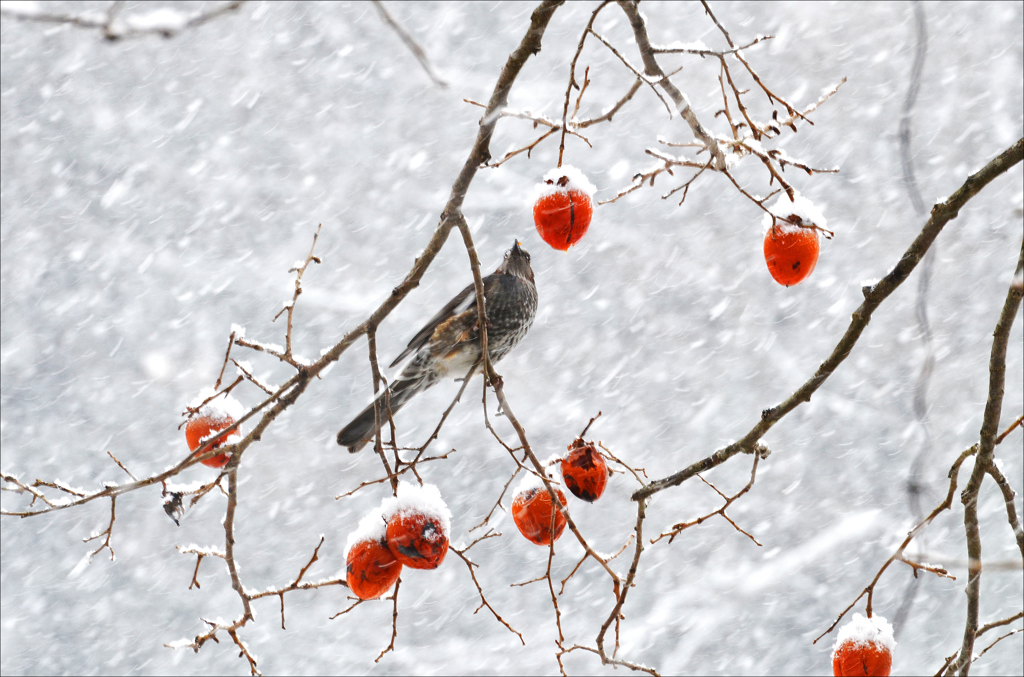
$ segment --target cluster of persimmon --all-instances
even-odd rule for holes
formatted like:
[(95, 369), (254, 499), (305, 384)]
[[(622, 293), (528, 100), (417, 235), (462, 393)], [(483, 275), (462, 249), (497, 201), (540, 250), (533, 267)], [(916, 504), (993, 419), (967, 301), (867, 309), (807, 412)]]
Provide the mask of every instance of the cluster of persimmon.
[[(189, 448), (194, 455), (237, 442), (241, 439), (241, 431), (237, 428), (228, 433), (220, 434), (244, 415), (244, 407), (228, 393), (217, 394), (212, 388), (204, 388), (189, 405), (188, 410), (191, 414), (185, 426), (186, 440)], [(201, 461), (206, 467), (223, 468), (230, 461), (230, 454), (224, 453), (214, 455)], [(208, 440), (215, 440), (207, 449), (200, 449)]]
[(436, 486), (428, 484), (420, 485), (401, 482), (398, 487), (396, 496), (384, 499), (380, 506), (362, 518), (355, 532), (349, 535), (345, 551), (347, 584), (354, 595), (362, 600), (376, 599), (385, 594), (397, 581), (404, 567), (429, 570), (435, 569), (443, 562), (449, 546), (450, 524), (451, 515)]
[[(781, 193), (774, 205), (766, 210), (763, 252), (768, 269), (773, 279), (783, 286), (793, 286), (805, 280), (815, 269), (820, 250), (819, 231), (830, 235), (825, 218), (815, 205), (794, 190), (792, 198), (785, 192)], [(557, 250), (566, 251), (585, 235), (592, 220), (594, 187), (581, 171), (568, 164), (548, 171), (534, 190), (533, 214), (537, 232), (544, 241)]]
[(892, 666), (893, 652), (896, 645), (892, 626), (883, 618), (879, 616), (865, 617), (855, 612), (852, 621), (839, 630), (832, 654), (833, 673), (837, 677), (868, 676), (889, 677)]
[[(552, 504), (551, 495), (540, 477), (531, 473), (520, 482), (514, 493), (512, 505), (513, 520), (522, 535), (534, 544), (548, 545), (560, 537), (566, 524), (566, 517)], [(603, 493), (607, 485), (609, 471), (605, 459), (592, 442), (584, 442), (582, 438), (577, 438), (568, 448), (568, 454), (553, 461), (550, 466), (558, 465), (565, 485), (574, 496), (589, 503), (596, 501)], [(568, 504), (565, 495), (557, 486), (552, 486), (558, 501), (564, 506)], [(554, 485), (558, 482), (549, 469), (549, 479)]]

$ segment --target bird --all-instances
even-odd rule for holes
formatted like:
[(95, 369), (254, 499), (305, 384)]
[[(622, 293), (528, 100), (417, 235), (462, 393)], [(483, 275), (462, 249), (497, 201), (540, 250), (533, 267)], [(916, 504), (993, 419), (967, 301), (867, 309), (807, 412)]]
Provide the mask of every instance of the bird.
[[(416, 395), (428, 389), (444, 378), (464, 379), (479, 365), (481, 355), (475, 286), (471, 283), (450, 301), (414, 335), (403, 352), (390, 364), (391, 369), (411, 355), (411, 360), (387, 390), (378, 395), (378, 399), (390, 393), (390, 409), (393, 415)], [(497, 363), (524, 338), (536, 315), (538, 296), (529, 254), (517, 239), (494, 273), (483, 278), (487, 323), (488, 351), (490, 363)], [(372, 403), (338, 433), (337, 442), (352, 453), (359, 452), (375, 435), (374, 403)]]

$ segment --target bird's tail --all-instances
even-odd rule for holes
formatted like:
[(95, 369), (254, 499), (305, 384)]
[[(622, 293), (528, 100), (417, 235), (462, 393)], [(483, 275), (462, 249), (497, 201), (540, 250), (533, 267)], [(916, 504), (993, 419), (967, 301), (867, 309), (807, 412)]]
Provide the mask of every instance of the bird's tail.
[[(337, 434), (337, 441), (340, 446), (347, 447), (350, 453), (359, 452), (374, 436), (375, 421), (374, 402), (367, 407)], [(393, 383), (389, 389), (381, 393), (377, 398), (381, 404), (382, 427), (387, 420), (387, 414), (383, 408), (385, 403), (383, 398), (385, 393), (390, 393), (390, 407), (392, 414), (397, 413), (412, 397), (432, 384), (423, 378), (400, 380)]]

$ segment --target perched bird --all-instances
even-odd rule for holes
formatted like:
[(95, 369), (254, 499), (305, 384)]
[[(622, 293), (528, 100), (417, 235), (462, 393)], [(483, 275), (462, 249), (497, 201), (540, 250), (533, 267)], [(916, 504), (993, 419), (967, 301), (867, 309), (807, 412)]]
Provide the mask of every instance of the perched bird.
[[(417, 394), (431, 387), (443, 378), (465, 378), (481, 357), (475, 286), (471, 283), (434, 316), (410, 341), (407, 347), (389, 367), (394, 367), (412, 353), (413, 358), (389, 388), (391, 413), (395, 413)], [(494, 273), (483, 278), (484, 294), (486, 305), (488, 348), (489, 358), (492, 363), (499, 361), (521, 341), (532, 324), (536, 313), (538, 297), (529, 255), (516, 241)], [(338, 433), (337, 442), (354, 454), (374, 437), (374, 407), (372, 403)]]

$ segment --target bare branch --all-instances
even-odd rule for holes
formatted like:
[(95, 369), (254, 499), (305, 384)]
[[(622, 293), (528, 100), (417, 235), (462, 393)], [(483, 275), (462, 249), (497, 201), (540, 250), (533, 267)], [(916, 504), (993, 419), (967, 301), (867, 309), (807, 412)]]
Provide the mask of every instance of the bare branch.
[(1008, 522), (1013, 532), (1023, 559), (1024, 559), (1024, 532), (1018, 519), (1014, 501), (1016, 496), (1008, 481), (996, 464), (992, 463), (987, 470), (988, 473), (997, 484), (1003, 496), (1006, 509)]
[(986, 632), (995, 628), (1004, 626), (1014, 621), (1024, 617), (1024, 610), (1011, 616), (985, 625), (978, 629), (977, 636), (980, 636)]
[(993, 180), (1021, 161), (1024, 156), (1024, 139), (1021, 139), (974, 174), (947, 200), (934, 206), (930, 218), (916, 238), (890, 272), (876, 284), (862, 289), (865, 300), (853, 314), (850, 325), (830, 355), (818, 368), (814, 375), (778, 406), (764, 410), (759, 422), (740, 440), (670, 476), (653, 482), (633, 494), (633, 499), (638, 500), (682, 483), (699, 473), (719, 465), (738, 453), (752, 450), (754, 445), (781, 419), (810, 398), (849, 355), (869, 322), (872, 314), (907, 278), (921, 260), (945, 225), (956, 217), (965, 204)]
[(579, 109), (581, 98), (589, 83), (589, 66), (586, 71), (583, 87), (581, 89), (576, 81), (575, 76), (577, 62), (581, 54), (588, 34), (592, 31), (592, 27), (599, 13), (609, 4), (611, 0), (604, 0), (593, 12), (580, 38), (577, 48), (570, 65), (570, 75), (565, 95), (564, 101), (558, 159), (558, 167), (562, 167), (565, 144), (565, 135), (568, 128), (568, 109), (571, 92), (574, 86), (580, 90), (573, 115), (574, 119)]
[(296, 272), (293, 296), (290, 302), (286, 302), (283, 308), (271, 321), (275, 321), (282, 313), (287, 312), (286, 342), (284, 356), (294, 359), (292, 348), (293, 316), (296, 303), (303, 290), (301, 284), (303, 276), (310, 263), (320, 263), (321, 259), (312, 255), (323, 224), (318, 224), (318, 228), (314, 235), (310, 250), (305, 260), (294, 267), (288, 272)]
[(119, 39), (155, 35), (170, 38), (186, 30), (198, 27), (220, 16), (236, 10), (243, 5), (245, 1), (234, 1), (188, 16), (167, 8), (162, 8), (145, 13), (137, 12), (127, 16), (120, 14), (123, 3), (114, 1), (106, 13), (70, 14), (42, 11), (32, 6), (6, 6), (0, 9), (0, 14), (5, 18), (42, 23), (65, 24), (87, 29), (100, 29), (107, 40), (114, 41)]
[(594, 30), (589, 31), (599, 40), (642, 82), (649, 85), (652, 90), (663, 104), (671, 118), (673, 115), (672, 109), (668, 102), (655, 86), (665, 78), (664, 73), (649, 73), (648, 75), (655, 75), (659, 78), (649, 77), (643, 73), (627, 59), (605, 38)]
[(625, 95), (621, 98), (612, 106), (599, 116), (594, 118), (585, 119), (578, 122), (578, 128), (584, 129), (599, 123), (612, 120), (613, 116), (627, 103), (631, 100), (645, 80), (638, 77)]
[[(952, 506), (953, 497), (957, 487), (959, 470), (964, 461), (978, 452), (978, 445), (976, 444), (961, 453), (950, 468), (948, 475), (950, 482), (945, 500), (938, 506), (923, 520), (910, 531), (905, 539), (890, 558), (883, 564), (871, 582), (835, 620), (829, 628), (814, 640), (814, 644), (834, 629), (842, 619), (856, 604), (863, 596), (868, 595), (866, 611), (869, 618), (872, 613), (872, 598), (875, 586), (885, 571), (892, 562), (898, 560), (911, 563), (903, 558), (903, 553), (913, 539), (941, 513)], [(941, 576), (952, 578), (943, 568)]]
[(747, 49), (764, 41), (774, 39), (774, 35), (765, 35), (757, 37), (747, 44), (727, 50), (719, 51), (689, 47), (653, 46), (653, 53), (660, 54), (681, 53), (706, 57), (710, 56), (721, 57)]
[(636, 2), (627, 0), (620, 0), (619, 5), (628, 17), (641, 54), (647, 75), (660, 78), (658, 84), (669, 96), (696, 138), (703, 143), (715, 161), (714, 167), (720, 171), (726, 169), (726, 158), (717, 141), (700, 122), (691, 108), (685, 95), (676, 88), (665, 74), (658, 63), (646, 29), (646, 24)]
[[(994, 332), (989, 365), (989, 389), (980, 433), (979, 450), (971, 476), (961, 496), (964, 507), (964, 522), (967, 541), (968, 560), (977, 564), (968, 570), (967, 599), (967, 614), (963, 640), (955, 668), (960, 675), (967, 675), (970, 669), (978, 626), (980, 587), (982, 570), (981, 559), (982, 553), (977, 504), (981, 485), (990, 467), (994, 465), (994, 451), (1004, 392), (1006, 354), (1010, 332), (1024, 293), (1011, 283)], [(1019, 275), (1024, 268), (1024, 241), (1013, 275)], [(1017, 543), (1022, 543), (1020, 534)]]
[(103, 543), (95, 550), (88, 555), (90, 560), (105, 548), (109, 550), (111, 562), (115, 560), (115, 553), (110, 542), (111, 541), (112, 531), (116, 517), (116, 495), (111, 498), (111, 506), (110, 519), (107, 528), (103, 531), (83, 539), (86, 543), (105, 535)]
[(374, 4), (383, 21), (394, 30), (406, 46), (413, 54), (435, 85), (442, 89), (448, 89), (449, 83), (440, 76), (423, 49), (415, 39), (390, 13), (380, 0), (374, 0)]
[(392, 627), (392, 635), (389, 645), (383, 649), (374, 662), (377, 663), (389, 652), (394, 651), (395, 643), (397, 636), (398, 602), (398, 595), (401, 582), (400, 576), (395, 583), (394, 591), (388, 599), (393, 600)]
[(473, 614), (486, 607), (491, 612), (495, 619), (508, 629), (509, 631), (518, 636), (524, 646), (526, 643), (521, 633), (516, 630), (507, 622), (502, 618), (487, 600), (480, 584), (475, 574), (474, 569), (477, 565), (469, 559), (465, 553), (474, 545), (482, 540), (501, 535), (492, 531), (488, 531), (485, 535), (477, 539), (461, 550), (453, 547), (449, 550), (455, 553), (466, 564), (473, 582), (477, 589), (481, 602)]
[(725, 502), (721, 508), (694, 520), (674, 525), (670, 531), (663, 533), (656, 538), (651, 540), (651, 545), (668, 536), (669, 544), (683, 531), (689, 527), (701, 524), (715, 515), (719, 515), (727, 521), (739, 532), (745, 535), (758, 546), (762, 545), (757, 539), (737, 525), (726, 513), (729, 506), (751, 489), (755, 481), (758, 462), (762, 457), (762, 453), (755, 453), (749, 482), (738, 493), (731, 497), (727, 497), (705, 478), (698, 474), (698, 478), (714, 490)]
[(231, 349), (235, 339), (236, 332), (232, 331), (229, 337), (228, 345), (226, 351), (225, 357), (219, 374), (214, 386), (214, 390), (216, 391), (220, 389), (223, 377), (230, 355)]
[(1017, 633), (1024, 632), (1024, 628), (1017, 628), (999, 637), (986, 647), (976, 656), (972, 658), (972, 663), (977, 661), (1000, 641)]

